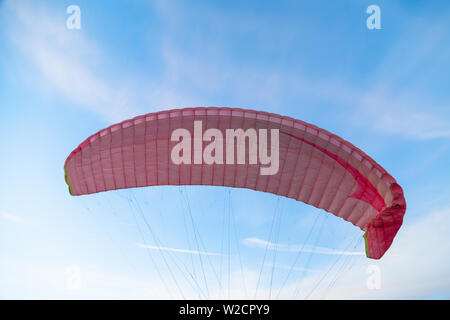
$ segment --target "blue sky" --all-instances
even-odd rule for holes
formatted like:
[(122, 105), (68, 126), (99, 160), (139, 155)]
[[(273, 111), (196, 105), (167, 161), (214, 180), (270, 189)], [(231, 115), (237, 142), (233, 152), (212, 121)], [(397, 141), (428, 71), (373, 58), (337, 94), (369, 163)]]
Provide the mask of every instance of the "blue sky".
[[(0, 298), (269, 298), (450, 298), (450, 169), (450, 95), (448, 75), (450, 70), (450, 5), (444, 1), (170, 1), (14, 1), (0, 1), (0, 141), (2, 153), (0, 160)], [(348, 223), (302, 203), (252, 191), (209, 187), (165, 187), (124, 190), (83, 197), (71, 197), (64, 182), (63, 165), (68, 154), (87, 136), (111, 124), (141, 114), (178, 107), (225, 106), (256, 109), (286, 115), (315, 124), (343, 137), (365, 151), (397, 179), (404, 189), (408, 207), (403, 226), (388, 253), (378, 262), (363, 257), (362, 232)], [(381, 8), (381, 30), (366, 29), (366, 8), (373, 3)], [(81, 30), (66, 29), (67, 7), (74, 4), (81, 8)], [(378, 290), (367, 284), (375, 275), (380, 279)]]

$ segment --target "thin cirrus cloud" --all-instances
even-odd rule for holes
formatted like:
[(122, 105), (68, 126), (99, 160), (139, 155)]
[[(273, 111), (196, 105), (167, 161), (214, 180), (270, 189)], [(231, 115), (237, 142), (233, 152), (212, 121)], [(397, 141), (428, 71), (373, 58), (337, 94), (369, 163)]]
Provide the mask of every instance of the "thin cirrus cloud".
[(32, 226), (36, 226), (36, 223), (30, 220), (17, 215), (15, 215), (8, 213), (4, 212), (0, 212), (0, 218), (6, 221), (11, 222), (17, 224)]
[(266, 248), (270, 250), (276, 251), (291, 252), (306, 252), (318, 254), (331, 255), (365, 255), (365, 252), (349, 251), (342, 251), (329, 248), (316, 246), (306, 245), (289, 245), (277, 243), (273, 243), (265, 240), (252, 237), (254, 238), (246, 238), (242, 241), (245, 245), (250, 246), (254, 246), (262, 248)]
[(178, 248), (174, 248), (157, 246), (149, 245), (139, 244), (137, 245), (141, 248), (154, 250), (171, 252), (180, 253), (194, 254), (198, 255), (217, 256), (226, 256), (223, 254), (213, 252), (201, 251), (193, 250)]
[(107, 59), (104, 52), (88, 39), (82, 32), (72, 33), (66, 27), (63, 20), (57, 20), (61, 16), (38, 2), (33, 3), (20, 1), (10, 1), (5, 3), (2, 14), (6, 17), (2, 24), (5, 28), (5, 32), (10, 42), (37, 71), (40, 79), (45, 79), (52, 89), (77, 105), (98, 115), (106, 121), (117, 121), (137, 113), (134, 104), (134, 96), (125, 90), (121, 85), (99, 75), (106, 66), (101, 62)]

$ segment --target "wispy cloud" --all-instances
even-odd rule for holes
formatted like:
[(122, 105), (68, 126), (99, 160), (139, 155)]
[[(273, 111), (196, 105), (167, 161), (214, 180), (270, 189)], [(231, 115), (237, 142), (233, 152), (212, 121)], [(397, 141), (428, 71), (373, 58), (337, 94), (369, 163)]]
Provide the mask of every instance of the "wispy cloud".
[(32, 221), (28, 219), (15, 215), (3, 212), (0, 212), (0, 218), (1, 218), (6, 221), (19, 224), (32, 226), (36, 226), (35, 222)]
[(262, 248), (267, 248), (270, 250), (282, 251), (287, 252), (306, 252), (319, 254), (332, 255), (365, 255), (365, 252), (346, 251), (342, 251), (329, 248), (309, 245), (290, 245), (277, 243), (273, 243), (262, 239), (256, 238), (245, 238), (242, 242), (246, 245), (250, 246), (254, 246)]
[(274, 264), (266, 264), (265, 267), (278, 269), (291, 271), (304, 272), (314, 272), (315, 270), (309, 268), (297, 267), (290, 265), (277, 264), (273, 265)]
[(223, 254), (212, 252), (201, 251), (185, 249), (156, 246), (150, 245), (138, 244), (139, 247), (142, 248), (154, 250), (163, 251), (173, 252), (180, 253), (184, 253), (200, 255), (215, 256), (224, 256)]
[(8, 14), (8, 18), (3, 24), (11, 43), (15, 45), (29, 62), (40, 72), (43, 77), (53, 88), (57, 92), (73, 103), (97, 114), (107, 121), (118, 121), (135, 114), (135, 108), (133, 104), (133, 97), (120, 84), (100, 75), (105, 73), (106, 65), (101, 61), (108, 61), (108, 57), (105, 51), (101, 49), (88, 39), (82, 31), (72, 32), (65, 27), (64, 20), (60, 19), (61, 15), (39, 2), (10, 1), (5, 3), (3, 15)]
[(377, 131), (389, 134), (399, 134), (410, 139), (421, 140), (426, 140), (442, 138), (446, 139), (450, 138), (450, 117), (444, 112), (439, 112), (439, 109), (450, 108), (450, 101), (435, 101), (422, 97), (416, 97), (410, 93), (386, 92), (373, 90), (361, 98), (361, 108), (355, 112), (355, 121), (362, 123), (366, 123), (370, 119), (372, 128)]

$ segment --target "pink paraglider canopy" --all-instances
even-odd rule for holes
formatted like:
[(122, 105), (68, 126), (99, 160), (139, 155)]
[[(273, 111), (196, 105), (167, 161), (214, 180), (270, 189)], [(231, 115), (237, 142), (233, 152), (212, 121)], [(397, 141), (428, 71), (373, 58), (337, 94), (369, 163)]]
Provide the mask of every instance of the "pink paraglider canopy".
[(339, 137), (315, 126), (302, 121), (270, 113), (232, 108), (201, 107), (165, 111), (143, 115), (111, 126), (96, 133), (84, 141), (70, 154), (65, 163), (66, 181), (72, 195), (82, 195), (118, 189), (162, 185), (208, 185), (244, 188), (267, 192), (301, 201), (325, 210), (350, 222), (365, 231), (367, 257), (378, 259), (382, 257), (391, 244), (402, 223), (406, 207), (402, 189), (384, 169), (362, 151)]

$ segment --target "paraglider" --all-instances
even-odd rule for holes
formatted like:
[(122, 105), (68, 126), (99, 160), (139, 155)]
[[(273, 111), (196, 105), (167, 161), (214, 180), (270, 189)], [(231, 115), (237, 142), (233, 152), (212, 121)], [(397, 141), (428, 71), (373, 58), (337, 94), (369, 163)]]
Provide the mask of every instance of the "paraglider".
[(369, 258), (378, 259), (388, 250), (403, 221), (406, 205), (402, 189), (391, 175), (361, 150), (336, 135), (310, 124), (292, 118), (264, 112), (233, 108), (199, 107), (164, 111), (144, 115), (115, 124), (92, 135), (71, 152), (65, 163), (65, 176), (71, 195), (85, 195), (109, 190), (162, 185), (207, 185), (243, 188), (266, 192), (294, 199), (325, 210), (349, 222), (365, 231), (366, 253)]

